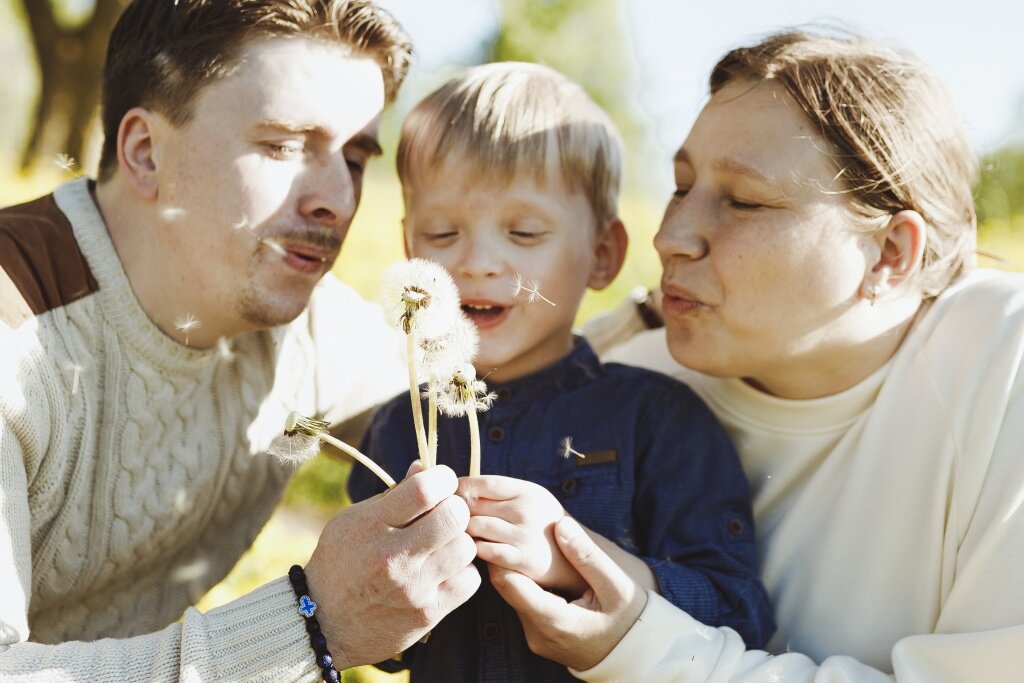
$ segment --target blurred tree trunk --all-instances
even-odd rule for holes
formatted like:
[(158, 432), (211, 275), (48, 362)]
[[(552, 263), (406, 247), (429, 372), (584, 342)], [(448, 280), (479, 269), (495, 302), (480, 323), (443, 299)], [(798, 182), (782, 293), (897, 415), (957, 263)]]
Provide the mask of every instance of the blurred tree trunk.
[(21, 0), (40, 72), (40, 90), (35, 114), (30, 120), (29, 134), (22, 152), (21, 165), (25, 170), (37, 159), (48, 154), (64, 153), (81, 161), (86, 141), (86, 131), (97, 110), (107, 38), (124, 6), (122, 0), (96, 0), (92, 14), (70, 28), (58, 21), (53, 4), (46, 0)]

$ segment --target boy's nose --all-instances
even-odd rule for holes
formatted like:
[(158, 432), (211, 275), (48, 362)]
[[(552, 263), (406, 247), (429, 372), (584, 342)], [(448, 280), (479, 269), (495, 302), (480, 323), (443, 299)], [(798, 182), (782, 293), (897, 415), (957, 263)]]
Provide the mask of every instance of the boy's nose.
[(486, 240), (479, 240), (475, 239), (467, 241), (458, 263), (458, 273), (463, 276), (477, 278), (491, 278), (499, 276), (503, 271), (503, 264), (500, 254), (500, 250)]

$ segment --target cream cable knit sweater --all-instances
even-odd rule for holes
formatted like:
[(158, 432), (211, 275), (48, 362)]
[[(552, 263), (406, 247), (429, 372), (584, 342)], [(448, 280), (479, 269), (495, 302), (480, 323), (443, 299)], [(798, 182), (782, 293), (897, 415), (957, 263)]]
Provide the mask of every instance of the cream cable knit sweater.
[(316, 680), (317, 671), (288, 581), (283, 577), (228, 605), (205, 614), (187, 608), (228, 572), (270, 515), (291, 471), (263, 453), (291, 409), (342, 419), (394, 394), (403, 384), (400, 369), (395, 362), (375, 362), (391, 353), (395, 343), (376, 310), (329, 275), (317, 290), (307, 311), (288, 326), (235, 339), (230, 354), (184, 347), (160, 332), (139, 307), (84, 179), (61, 186), (54, 194), (98, 283), (99, 291), (11, 328), (0, 324), (0, 680), (150, 681)]

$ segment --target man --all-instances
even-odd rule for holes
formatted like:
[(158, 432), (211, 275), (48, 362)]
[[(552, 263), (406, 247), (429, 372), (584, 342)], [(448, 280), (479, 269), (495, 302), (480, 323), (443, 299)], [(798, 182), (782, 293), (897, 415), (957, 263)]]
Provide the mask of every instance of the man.
[[(355, 374), (366, 363), (345, 354), (349, 338), (363, 334), (358, 320), (337, 318), (351, 303), (329, 272), (357, 206), (365, 163), (377, 152), (378, 115), (404, 78), (410, 54), (406, 37), (391, 17), (368, 2), (353, 0), (137, 0), (129, 4), (111, 36), (104, 79), (103, 118), (105, 138), (98, 183), (83, 178), (62, 186), (52, 195), (0, 213), (0, 679), (149, 680), (312, 680), (322, 675), (283, 566), (280, 578), (207, 615), (186, 608), (228, 571), (268, 518), (287, 479), (288, 469), (265, 454), (290, 410), (340, 418), (393, 393), (399, 379)], [(305, 571), (335, 669), (385, 659), (416, 641), (479, 586), (473, 541), (465, 533), (468, 516), (450, 469), (438, 468), (414, 474), (383, 497), (349, 508), (328, 524)], [(377, 313), (368, 307), (355, 313), (369, 321)]]

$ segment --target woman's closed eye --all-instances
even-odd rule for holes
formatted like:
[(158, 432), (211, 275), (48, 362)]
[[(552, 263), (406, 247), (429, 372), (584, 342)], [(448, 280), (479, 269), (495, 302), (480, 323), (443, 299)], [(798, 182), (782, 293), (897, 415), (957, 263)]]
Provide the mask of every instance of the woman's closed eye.
[(766, 208), (765, 205), (753, 201), (745, 200), (733, 197), (728, 200), (729, 206), (734, 209), (740, 211), (754, 211), (759, 209)]
[(304, 148), (303, 144), (299, 142), (290, 141), (288, 142), (267, 142), (263, 143), (263, 147), (272, 158), (282, 160), (292, 158), (302, 152)]

